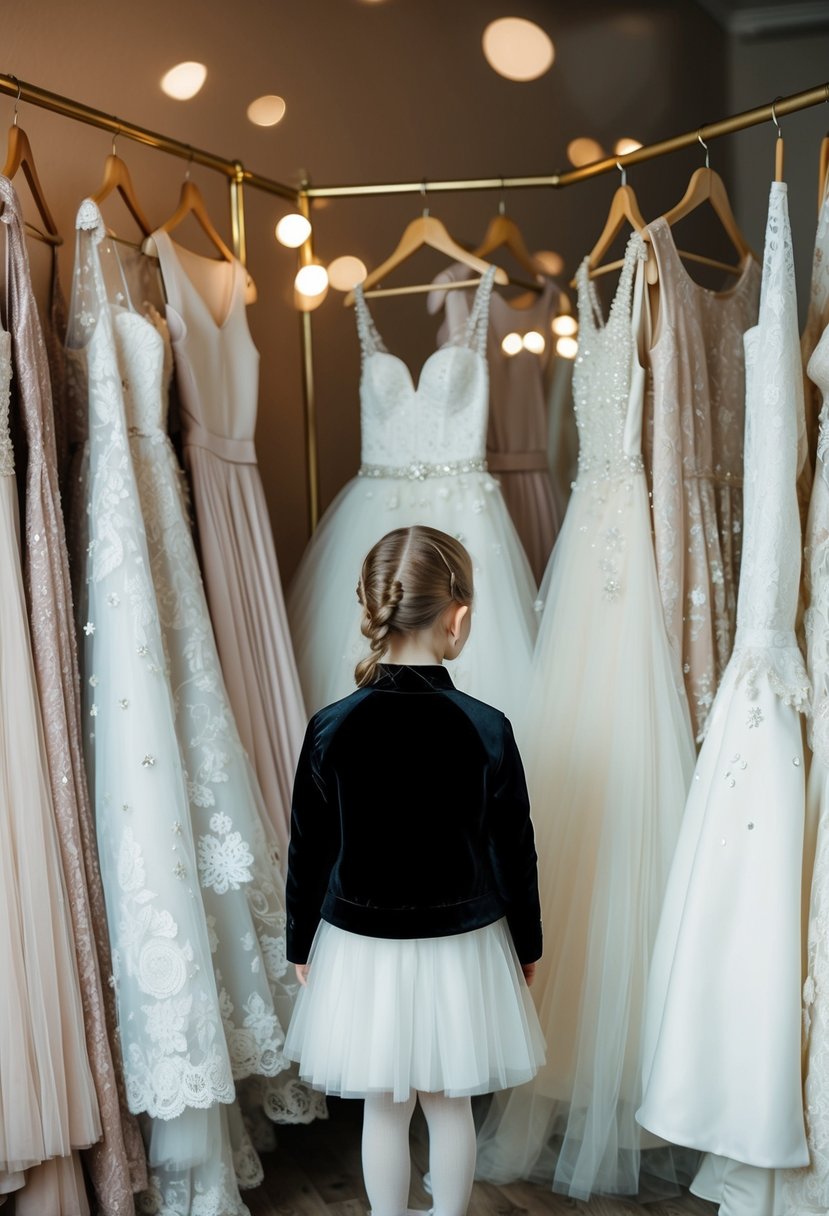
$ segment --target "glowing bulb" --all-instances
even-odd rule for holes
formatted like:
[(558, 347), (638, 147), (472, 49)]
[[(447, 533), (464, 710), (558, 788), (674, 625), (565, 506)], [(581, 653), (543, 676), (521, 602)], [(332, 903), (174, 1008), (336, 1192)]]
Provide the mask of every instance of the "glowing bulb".
[(578, 342), (574, 337), (564, 336), (558, 338), (556, 345), (556, 353), (563, 358), (574, 359), (578, 351)]
[(554, 334), (560, 337), (573, 337), (578, 331), (578, 322), (573, 316), (565, 314), (560, 314), (553, 319), (551, 327)]
[(207, 69), (204, 64), (193, 61), (187, 61), (176, 65), (165, 73), (160, 81), (162, 90), (170, 97), (179, 100), (188, 100), (195, 96), (203, 86), (207, 75)]
[(278, 241), (285, 246), (291, 248), (296, 248), (303, 244), (311, 234), (312, 228), (310, 221), (304, 216), (298, 213), (289, 213), (281, 218), (275, 229), (275, 234)]
[(343, 255), (331, 262), (328, 267), (328, 277), (330, 285), (338, 291), (349, 291), (359, 283), (363, 282), (367, 276), (367, 269), (365, 265), (359, 258), (349, 255)]
[(544, 30), (534, 23), (523, 18), (505, 17), (494, 21), (487, 26), (483, 35), (483, 51), (489, 65), (500, 75), (513, 81), (527, 81), (535, 79), (544, 74), (553, 63), (555, 52), (553, 43)]
[(587, 137), (580, 137), (571, 141), (567, 146), (567, 156), (573, 166), (578, 167), (603, 159), (604, 151), (601, 145), (594, 139)]
[(564, 259), (560, 254), (554, 251), (544, 250), (533, 253), (533, 261), (538, 264), (543, 271), (549, 275), (554, 276), (561, 274), (564, 268)]
[(618, 156), (623, 156), (636, 150), (642, 147), (641, 142), (629, 137), (625, 137), (618, 140), (614, 146), (614, 151)]
[(528, 352), (539, 355), (543, 354), (546, 344), (544, 336), (539, 331), (528, 331), (523, 338), (523, 346)]
[(251, 102), (247, 108), (247, 118), (256, 125), (266, 127), (275, 125), (281, 121), (286, 111), (286, 104), (283, 98), (277, 95), (264, 95)]
[(328, 275), (324, 266), (312, 263), (301, 268), (296, 275), (294, 282), (295, 289), (300, 295), (315, 298), (325, 292), (328, 286)]
[(502, 341), (502, 349), (504, 353), (511, 357), (519, 353), (523, 348), (523, 340), (520, 334), (516, 332), (511, 332), (506, 335)]

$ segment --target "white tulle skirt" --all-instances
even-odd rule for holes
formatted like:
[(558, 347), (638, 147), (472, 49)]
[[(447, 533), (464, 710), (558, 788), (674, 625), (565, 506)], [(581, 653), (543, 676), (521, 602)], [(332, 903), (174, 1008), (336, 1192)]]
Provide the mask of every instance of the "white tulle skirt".
[(413, 1089), (459, 1096), (486, 1093), (527, 1082), (536, 1072), (545, 1057), (544, 1039), (505, 919), (479, 929), (451, 936), (400, 940), (355, 935), (322, 921), (309, 956), (308, 982), (298, 998), (284, 1048), (286, 1056), (299, 1062), (300, 1077), (324, 1092), (354, 1099), (375, 1092), (391, 1092), (395, 1101), (404, 1101)]
[(532, 1083), (495, 1099), (479, 1135), (478, 1176), (497, 1183), (527, 1178), (578, 1198), (602, 1194), (658, 1194), (675, 1188), (678, 1168), (671, 1149), (642, 1131), (634, 1119), (641, 1095), (642, 1034), (650, 956), (694, 762), (690, 718), (679, 671), (670, 654), (657, 584), (644, 473), (576, 488), (541, 590), (545, 600), (528, 699), (529, 738), (524, 750), (537, 849), (545, 947), (533, 991), (548, 1046), (547, 1062)]
[(529, 564), (496, 480), (483, 471), (418, 480), (354, 477), (329, 506), (305, 553), (289, 590), (287, 608), (305, 702), (309, 714), (354, 691), (354, 665), (369, 653), (368, 643), (359, 630), (362, 611), (355, 596), (362, 563), (369, 550), (387, 531), (422, 523), (457, 537), (469, 551), (474, 563), (475, 598), (471, 636), (460, 657), (448, 666), (456, 687), (505, 711), (519, 734), (536, 630), (535, 598), (536, 587)]

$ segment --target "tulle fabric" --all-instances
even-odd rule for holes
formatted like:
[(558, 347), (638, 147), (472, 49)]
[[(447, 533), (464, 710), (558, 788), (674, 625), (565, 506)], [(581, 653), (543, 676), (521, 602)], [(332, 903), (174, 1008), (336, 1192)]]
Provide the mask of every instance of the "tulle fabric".
[(307, 709), (311, 713), (355, 690), (354, 667), (370, 650), (360, 631), (361, 612), (355, 590), (364, 556), (388, 530), (423, 523), (458, 537), (473, 558), (475, 591), (472, 633), (460, 657), (450, 665), (456, 687), (505, 711), (520, 735), (536, 625), (533, 606), (536, 591), (529, 565), (495, 479), (485, 472), (430, 477), (422, 481), (391, 478), (354, 477), (331, 503), (303, 558), (288, 594), (288, 610)]
[[(26, 1180), (19, 1173), (50, 1158), (69, 1158), (73, 1149), (91, 1146), (101, 1135), (98, 1107), (88, 1058), (78, 976), (48, 782), (44, 739), (32, 661), (19, 552), (18, 511), (15, 476), (0, 474), (0, 569), (5, 583), (0, 601), (0, 977), (0, 1191), (19, 1188)], [(71, 1191), (76, 1167), (69, 1159), (55, 1168)], [(72, 1201), (72, 1211), (86, 1211), (82, 1188)], [(6, 424), (0, 399), (0, 426)]]
[(459, 1096), (485, 1093), (526, 1082), (544, 1059), (544, 1040), (507, 926), (503, 920), (477, 930), (452, 936), (401, 940), (358, 936), (322, 921), (310, 951), (308, 983), (299, 996), (286, 1041), (285, 1054), (299, 1062), (300, 1077), (328, 1093), (353, 1098), (380, 1091), (392, 1092), (394, 1101), (405, 1101), (413, 1089)]
[[(688, 712), (664, 634), (648, 519), (648, 494), (642, 472), (610, 481), (596, 494), (577, 487), (542, 588), (545, 604), (528, 704), (529, 720), (537, 725), (525, 759), (537, 842), (545, 947), (533, 992), (548, 1045), (547, 1062), (531, 1084), (496, 1098), (480, 1133), (478, 1176), (500, 1184), (523, 1177), (585, 1199), (592, 1193), (665, 1192), (687, 1173), (666, 1147), (640, 1130), (634, 1118), (641, 1094), (640, 1055), (648, 962), (694, 758)], [(607, 559), (613, 561), (613, 582), (608, 586)]]

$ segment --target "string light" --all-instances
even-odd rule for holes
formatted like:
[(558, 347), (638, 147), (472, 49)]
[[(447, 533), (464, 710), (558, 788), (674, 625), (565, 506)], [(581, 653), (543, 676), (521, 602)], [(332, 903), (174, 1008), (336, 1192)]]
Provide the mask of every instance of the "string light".
[(357, 257), (350, 255), (343, 255), (332, 261), (328, 267), (328, 279), (331, 286), (337, 290), (345, 292), (351, 290), (359, 283), (363, 282), (367, 276), (367, 269), (364, 263)]
[(553, 42), (543, 29), (534, 23), (523, 18), (505, 17), (491, 22), (485, 29), (482, 41), (485, 58), (494, 71), (510, 80), (523, 82), (536, 79), (545, 73), (553, 63), (555, 52)]
[(516, 332), (511, 332), (504, 337), (501, 344), (503, 352), (510, 357), (517, 355), (523, 348), (523, 340), (520, 334)]
[(601, 145), (594, 139), (587, 137), (580, 137), (570, 141), (567, 146), (567, 156), (573, 166), (578, 167), (603, 159), (604, 151)]
[(298, 294), (305, 297), (314, 298), (321, 295), (327, 290), (329, 281), (326, 269), (322, 265), (311, 263), (300, 268), (294, 280), (295, 289)]
[(560, 314), (553, 319), (551, 327), (553, 333), (560, 337), (573, 337), (578, 331), (578, 322), (573, 316), (566, 314)]
[(161, 78), (161, 89), (170, 97), (179, 100), (188, 100), (195, 96), (203, 87), (207, 74), (207, 69), (204, 64), (194, 61), (187, 61), (178, 64), (167, 71)]
[(625, 137), (618, 140), (614, 146), (614, 151), (616, 155), (623, 156), (636, 150), (642, 147), (641, 142), (629, 137)]
[(560, 253), (550, 250), (544, 250), (533, 253), (533, 261), (546, 273), (551, 276), (556, 276), (562, 273), (564, 269), (564, 259)]
[(247, 117), (255, 125), (266, 127), (278, 124), (284, 116), (286, 111), (286, 104), (283, 98), (277, 95), (263, 95), (250, 103), (247, 108)]
[(291, 248), (296, 248), (303, 244), (311, 234), (312, 228), (310, 221), (303, 215), (299, 213), (289, 213), (281, 218), (275, 227), (275, 234), (278, 241), (285, 246)]
[(538, 331), (533, 330), (526, 333), (523, 338), (523, 346), (528, 352), (538, 355), (544, 354), (546, 343), (544, 336)]
[(558, 337), (556, 345), (556, 351), (559, 356), (568, 359), (574, 359), (578, 352), (578, 343), (576, 339), (568, 336)]

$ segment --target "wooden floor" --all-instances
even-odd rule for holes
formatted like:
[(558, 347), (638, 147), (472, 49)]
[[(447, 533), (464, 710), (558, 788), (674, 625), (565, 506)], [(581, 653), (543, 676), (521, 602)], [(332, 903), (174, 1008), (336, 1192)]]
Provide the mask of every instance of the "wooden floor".
[[(361, 1102), (329, 1099), (330, 1118), (305, 1127), (279, 1127), (277, 1152), (263, 1156), (266, 1174), (263, 1186), (245, 1195), (252, 1216), (367, 1216), (368, 1205), (361, 1175), (360, 1154)], [(577, 1214), (588, 1216), (712, 1216), (717, 1208), (686, 1193), (673, 1200), (645, 1206), (628, 1200), (595, 1198), (586, 1204), (524, 1182), (499, 1187), (486, 1183), (475, 1183), (468, 1216), (561, 1216)], [(428, 1143), (424, 1121), (418, 1106), (413, 1119), (411, 1140), (413, 1163), (410, 1209), (426, 1211), (432, 1202), (422, 1186), (422, 1177), (428, 1166)]]

